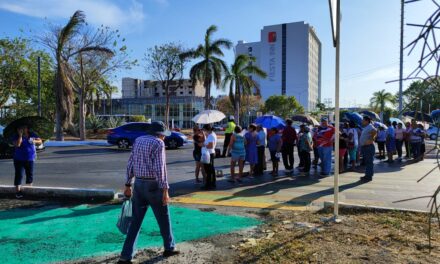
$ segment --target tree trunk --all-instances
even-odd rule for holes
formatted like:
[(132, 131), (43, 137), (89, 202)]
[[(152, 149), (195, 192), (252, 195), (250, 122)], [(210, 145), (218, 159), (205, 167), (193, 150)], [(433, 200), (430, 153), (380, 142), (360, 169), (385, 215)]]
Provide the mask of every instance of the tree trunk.
[(165, 90), (166, 94), (166, 101), (165, 118), (165, 123), (167, 128), (169, 128), (169, 121), (170, 105), (170, 96), (168, 84), (164, 85), (166, 86)]
[[(211, 109), (210, 96), (210, 84), (206, 84), (205, 87), (205, 110)], [(207, 82), (207, 80), (204, 81)]]
[(237, 82), (236, 83), (235, 93), (234, 100), (234, 106), (235, 114), (234, 112), (235, 122), (236, 124), (240, 124), (240, 95), (239, 88)]
[(79, 89), (79, 130), (80, 140), (82, 141), (86, 140), (86, 136), (85, 119), (86, 114), (85, 107), (85, 99), (83, 93), (83, 89)]
[(60, 112), (57, 109), (56, 112), (56, 141), (64, 141), (63, 130), (61, 122)]

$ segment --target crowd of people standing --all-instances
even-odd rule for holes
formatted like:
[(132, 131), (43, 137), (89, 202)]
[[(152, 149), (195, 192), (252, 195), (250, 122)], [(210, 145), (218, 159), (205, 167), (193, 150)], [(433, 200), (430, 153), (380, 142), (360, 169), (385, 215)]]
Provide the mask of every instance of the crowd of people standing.
[[(225, 133), (225, 139), (220, 157), (230, 157), (230, 176), (229, 183), (242, 182), (244, 176), (252, 178), (263, 175), (266, 169), (266, 147), (269, 152), (272, 165), (272, 176), (279, 176), (279, 163), (282, 159), (286, 174), (290, 175), (294, 174), (294, 149), (297, 148), (299, 163), (297, 167), (300, 176), (308, 176), (312, 167), (318, 172), (318, 165), (320, 166), (319, 173), (322, 177), (330, 176), (332, 168), (332, 153), (339, 155), (339, 169), (341, 173), (347, 170), (359, 171), (360, 167), (364, 168), (365, 175), (361, 177), (361, 181), (371, 181), (374, 174), (374, 160), (376, 156), (376, 144), (379, 153), (377, 158), (381, 160), (387, 158), (385, 162), (392, 163), (396, 154), (398, 162), (402, 160), (404, 145), (406, 149), (407, 160), (411, 157), (416, 161), (422, 160), (425, 149), (424, 142), (425, 135), (424, 128), (414, 120), (410, 123), (405, 124), (387, 121), (387, 126), (375, 126), (370, 117), (364, 115), (361, 126), (353, 122), (342, 123), (340, 129), (339, 149), (334, 151), (335, 127), (330, 124), (327, 118), (322, 118), (320, 125), (312, 127), (305, 124), (299, 125), (299, 132), (294, 128), (292, 120), (286, 119), (284, 127), (265, 128), (256, 124), (251, 124), (245, 129), (235, 124), (234, 117), (230, 116)], [(201, 172), (204, 179), (203, 189), (216, 189), (216, 171), (214, 165), (216, 154), (217, 137), (210, 124), (206, 124), (201, 129), (194, 127), (194, 158), (196, 162), (195, 178), (197, 183), (201, 183), (200, 176)], [(245, 164), (249, 164), (249, 173), (244, 173)], [(238, 174), (235, 172), (238, 164)]]

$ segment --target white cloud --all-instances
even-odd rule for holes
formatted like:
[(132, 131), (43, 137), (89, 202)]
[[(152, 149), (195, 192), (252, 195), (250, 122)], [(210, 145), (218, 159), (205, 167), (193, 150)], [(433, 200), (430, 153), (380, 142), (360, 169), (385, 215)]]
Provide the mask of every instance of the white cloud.
[(128, 5), (123, 6), (119, 6), (114, 3), (114, 1), (106, 0), (43, 0), (45, 1), (23, 0), (19, 1), (13, 0), (0, 0), (0, 9), (19, 14), (35, 17), (51, 19), (68, 18), (77, 10), (81, 10), (85, 12), (87, 22), (96, 25), (102, 25), (109, 26), (113, 28), (129, 28), (141, 24), (145, 18), (142, 4), (135, 0), (127, 1)]

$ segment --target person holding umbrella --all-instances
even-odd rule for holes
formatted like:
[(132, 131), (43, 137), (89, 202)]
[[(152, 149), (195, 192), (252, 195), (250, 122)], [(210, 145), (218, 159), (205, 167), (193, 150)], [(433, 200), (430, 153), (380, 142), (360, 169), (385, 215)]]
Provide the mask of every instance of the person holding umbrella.
[(36, 144), (41, 144), (42, 140), (34, 133), (30, 131), (28, 125), (22, 125), (17, 128), (17, 134), (13, 140), (15, 148), (13, 159), (14, 162), (15, 174), (14, 184), (16, 189), (16, 198), (18, 199), (23, 197), (21, 186), (23, 178), (23, 172), (25, 172), (26, 178), (26, 184), (33, 185), (33, 174), (34, 162), (36, 158)]
[(201, 188), (207, 190), (216, 188), (216, 179), (214, 163), (215, 153), (215, 149), (217, 142), (217, 137), (215, 133), (213, 131), (212, 125), (210, 124), (206, 124), (204, 125), (203, 126), (203, 131), (205, 136), (205, 140), (203, 144), (202, 153), (205, 152), (209, 153), (210, 158), (208, 163), (203, 164), (204, 166), (204, 170), (206, 174), (206, 179), (205, 184), (206, 185)]

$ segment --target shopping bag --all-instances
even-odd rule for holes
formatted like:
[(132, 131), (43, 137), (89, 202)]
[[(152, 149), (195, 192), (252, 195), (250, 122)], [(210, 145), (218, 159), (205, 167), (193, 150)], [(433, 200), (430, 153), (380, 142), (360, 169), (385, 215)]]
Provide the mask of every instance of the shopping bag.
[(129, 200), (124, 201), (122, 205), (121, 212), (118, 219), (117, 226), (120, 232), (125, 235), (127, 234), (132, 220), (132, 204), (131, 199), (127, 199)]
[(202, 151), (201, 162), (204, 164), (210, 164), (211, 161), (209, 160), (211, 159), (209, 151), (205, 148), (203, 148)]

